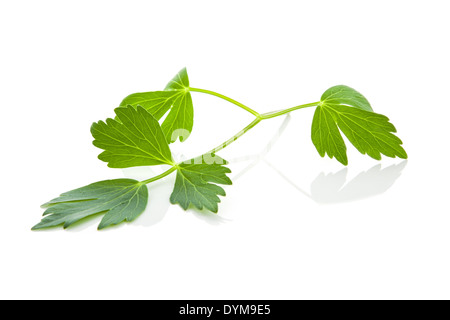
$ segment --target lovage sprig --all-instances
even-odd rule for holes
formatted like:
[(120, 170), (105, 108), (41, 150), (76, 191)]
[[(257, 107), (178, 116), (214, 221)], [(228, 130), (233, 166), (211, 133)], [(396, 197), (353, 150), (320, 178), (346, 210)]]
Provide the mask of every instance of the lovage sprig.
[[(239, 138), (262, 121), (281, 116), (300, 109), (315, 107), (311, 130), (311, 138), (320, 156), (334, 158), (344, 165), (348, 164), (346, 146), (341, 131), (357, 150), (377, 160), (381, 160), (381, 155), (406, 159), (407, 155), (402, 146), (402, 141), (395, 135), (396, 129), (386, 116), (374, 112), (370, 104), (364, 96), (348, 86), (338, 85), (330, 88), (324, 92), (319, 101), (261, 114), (249, 107), (235, 100), (214, 91), (191, 87), (186, 69), (182, 69), (167, 85), (164, 90), (138, 93), (127, 96), (115, 110), (116, 117), (94, 123), (91, 128), (95, 146), (103, 150), (98, 157), (112, 168), (124, 168), (140, 166), (167, 165), (169, 169), (158, 175), (143, 181), (128, 179), (119, 179), (100, 181), (62, 194), (42, 206), (45, 210), (43, 219), (31, 229), (35, 230), (62, 225), (65, 228), (87, 217), (97, 214), (104, 214), (98, 229), (136, 219), (146, 208), (148, 200), (147, 184), (154, 182), (176, 172), (176, 180), (170, 199), (171, 204), (178, 204), (185, 210), (193, 207), (200, 210), (206, 209), (217, 214), (220, 201), (219, 196), (225, 196), (225, 190), (219, 185), (231, 185), (232, 183), (227, 174), (231, 172), (226, 166), (227, 162), (216, 154)], [(245, 110), (254, 116), (254, 120), (225, 142), (197, 157), (178, 163), (174, 161), (169, 145), (178, 140), (182, 142), (188, 139), (193, 127), (194, 119), (194, 110), (191, 92), (209, 94), (225, 100)]]

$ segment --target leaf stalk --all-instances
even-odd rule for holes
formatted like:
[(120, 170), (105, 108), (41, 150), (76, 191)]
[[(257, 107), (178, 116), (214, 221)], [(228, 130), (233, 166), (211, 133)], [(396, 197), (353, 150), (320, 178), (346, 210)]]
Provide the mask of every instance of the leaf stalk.
[(175, 165), (171, 167), (171, 168), (164, 172), (156, 176), (140, 182), (141, 185), (148, 184), (152, 182), (156, 181), (163, 178), (167, 176), (173, 172), (177, 170), (177, 165)]
[(254, 110), (235, 100), (219, 93), (213, 91), (202, 89), (197, 88), (189, 87), (189, 90), (193, 92), (198, 92), (207, 94), (212, 95), (218, 97), (238, 106), (243, 109), (257, 117), (261, 116), (260, 115), (259, 113)]

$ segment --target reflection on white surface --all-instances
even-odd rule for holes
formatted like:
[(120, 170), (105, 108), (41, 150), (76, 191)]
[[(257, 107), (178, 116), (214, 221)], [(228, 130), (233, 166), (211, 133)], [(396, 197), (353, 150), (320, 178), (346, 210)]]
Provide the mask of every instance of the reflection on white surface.
[(267, 160), (266, 156), (282, 134), (290, 121), (290, 117), (288, 114), (274, 136), (263, 150), (259, 154), (246, 156), (230, 160), (230, 162), (236, 162), (248, 160), (252, 160), (252, 162), (232, 178), (233, 181), (238, 179), (261, 161), (265, 163), (290, 184), (303, 194), (318, 203), (325, 204), (340, 203), (354, 201), (381, 194), (388, 190), (400, 176), (407, 163), (407, 159), (401, 162), (382, 169), (381, 164), (377, 164), (368, 170), (360, 172), (357, 176), (347, 182), (348, 168), (346, 167), (335, 173), (326, 174), (323, 172), (319, 173), (310, 186), (310, 193), (305, 191), (289, 178), (285, 175), (274, 165)]
[(195, 217), (201, 220), (210, 225), (214, 225), (214, 226), (223, 224), (224, 223), (231, 221), (232, 220), (224, 218), (218, 214), (211, 213), (210, 211), (206, 210), (201, 210), (201, 211), (194, 208), (194, 209), (191, 210)]
[(348, 202), (362, 199), (381, 194), (388, 190), (400, 176), (407, 163), (407, 159), (397, 164), (391, 165), (381, 170), (381, 164), (378, 164), (366, 171), (361, 172), (354, 178), (347, 182), (347, 167), (335, 173), (325, 175), (322, 171), (311, 184), (311, 198), (318, 203), (327, 203), (325, 204)]
[(287, 114), (284, 119), (280, 126), (274, 135), (263, 149), (262, 151), (257, 154), (249, 155), (242, 156), (237, 158), (229, 159), (229, 163), (234, 163), (244, 161), (251, 160), (253, 161), (237, 174), (232, 177), (232, 182), (238, 179), (242, 176), (262, 160), (264, 160), (265, 157), (276, 143), (279, 139), (288, 125), (291, 119), (290, 114)]
[(377, 164), (368, 170), (360, 172), (357, 176), (349, 181), (347, 181), (348, 167), (334, 173), (325, 174), (324, 172), (319, 173), (315, 179), (311, 184), (310, 189), (310, 193), (306, 192), (274, 166), (267, 161), (264, 162), (269, 166), (291, 185), (303, 194), (318, 203), (325, 204), (331, 204), (349, 202), (367, 198), (384, 193), (391, 187), (400, 176), (407, 163), (407, 159), (401, 162), (381, 169), (381, 164)]
[[(266, 159), (267, 155), (283, 133), (290, 121), (291, 116), (287, 115), (274, 135), (260, 153), (229, 159), (231, 163), (250, 161), (243, 169), (230, 178), (235, 181), (244, 175), (260, 162), (264, 163), (281, 177), (305, 196), (320, 204), (334, 204), (355, 201), (384, 193), (391, 187), (400, 176), (407, 163), (406, 160), (382, 169), (381, 164), (377, 164), (368, 170), (361, 172), (348, 181), (348, 167), (344, 168), (334, 173), (318, 173), (316, 177), (310, 184), (310, 192), (304, 190)], [(149, 199), (146, 211), (133, 223), (137, 225), (152, 226), (163, 220), (170, 206), (170, 197), (175, 181), (176, 175), (171, 175), (148, 185), (149, 191)], [(134, 167), (123, 170), (125, 177), (138, 180), (142, 180), (159, 174), (168, 169), (164, 167)], [(230, 221), (217, 214), (212, 214), (206, 210), (198, 210), (190, 207), (190, 212), (197, 218), (211, 225), (219, 225)]]

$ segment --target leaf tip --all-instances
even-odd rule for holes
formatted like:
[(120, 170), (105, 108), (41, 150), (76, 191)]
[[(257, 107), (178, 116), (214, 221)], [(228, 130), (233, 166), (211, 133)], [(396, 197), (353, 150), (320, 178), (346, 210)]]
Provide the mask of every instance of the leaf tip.
[(402, 148), (401, 149), (402, 152), (398, 155), (397, 156), (402, 159), (408, 159), (408, 155), (406, 151)]
[(348, 159), (346, 155), (343, 157), (335, 157), (335, 159), (343, 165), (346, 166), (348, 165)]
[(107, 227), (108, 226), (101, 223), (97, 226), (97, 230), (100, 231)]
[(94, 122), (93, 122), (90, 127), (90, 131), (93, 136), (94, 136), (96, 130), (99, 124), (100, 123)]

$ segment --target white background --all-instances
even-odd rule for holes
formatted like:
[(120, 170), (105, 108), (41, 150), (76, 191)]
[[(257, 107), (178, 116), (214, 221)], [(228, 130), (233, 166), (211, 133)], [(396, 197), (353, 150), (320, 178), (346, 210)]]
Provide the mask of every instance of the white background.
[[(0, 1), (1, 190), (2, 212), (0, 223), (0, 299), (450, 299), (450, 219), (448, 205), (449, 116), (450, 26), (448, 1), (76, 1)], [(220, 154), (231, 162), (233, 186), (227, 187), (218, 215), (181, 209), (168, 203), (175, 176), (149, 185), (149, 207), (135, 222), (97, 232), (100, 217), (66, 230), (30, 231), (43, 214), (39, 205), (64, 192), (96, 181), (122, 177), (149, 178), (164, 168), (111, 169), (96, 158), (100, 151), (91, 144), (90, 123), (113, 116), (113, 110), (125, 96), (133, 92), (159, 90), (183, 67), (187, 67), (192, 86), (221, 92), (263, 113), (316, 101), (328, 87), (346, 83), (364, 94), (377, 112), (387, 115), (394, 123), (408, 153), (409, 160), (384, 158), (379, 162), (362, 155), (349, 145), (349, 166), (345, 169), (334, 159), (320, 158), (310, 140), (310, 125), (314, 109), (299, 110), (289, 117), (266, 120)], [(172, 144), (174, 154), (189, 156), (205, 152), (230, 137), (252, 120), (252, 115), (215, 97), (194, 93), (195, 128), (188, 142)]]

